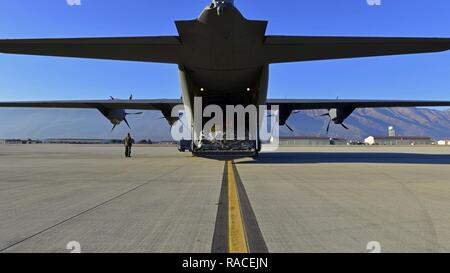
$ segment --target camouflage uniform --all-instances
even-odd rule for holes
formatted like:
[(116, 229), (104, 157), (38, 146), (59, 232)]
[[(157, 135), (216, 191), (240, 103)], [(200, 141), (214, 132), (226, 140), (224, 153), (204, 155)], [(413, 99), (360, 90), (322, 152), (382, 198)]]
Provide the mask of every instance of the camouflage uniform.
[(131, 150), (133, 143), (134, 140), (132, 139), (130, 135), (128, 135), (124, 140), (125, 152), (125, 156), (127, 157), (131, 157)]

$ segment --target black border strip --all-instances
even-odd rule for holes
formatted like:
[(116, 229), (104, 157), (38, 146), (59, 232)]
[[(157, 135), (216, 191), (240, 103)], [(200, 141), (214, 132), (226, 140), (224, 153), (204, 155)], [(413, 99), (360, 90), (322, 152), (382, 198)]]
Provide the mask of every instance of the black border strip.
[(221, 191), (219, 199), (217, 215), (215, 228), (212, 245), (212, 253), (229, 253), (228, 242), (228, 163), (226, 160), (223, 173), (223, 178), (221, 187)]
[(250, 202), (244, 186), (237, 170), (235, 163), (233, 161), (233, 171), (235, 176), (241, 209), (243, 220), (244, 222), (249, 250), (250, 253), (267, 253), (269, 252), (261, 231), (258, 224), (256, 216)]

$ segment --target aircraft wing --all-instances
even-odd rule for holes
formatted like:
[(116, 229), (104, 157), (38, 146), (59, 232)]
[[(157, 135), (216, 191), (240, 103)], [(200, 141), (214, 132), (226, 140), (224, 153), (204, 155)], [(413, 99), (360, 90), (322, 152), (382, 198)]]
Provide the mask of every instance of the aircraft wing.
[(18, 39), (0, 40), (0, 53), (35, 55), (86, 58), (150, 62), (165, 63), (180, 63), (180, 54), (181, 42), (177, 36), (160, 36), (158, 37), (131, 37), (109, 38), (86, 38), (64, 39)]
[(45, 101), (23, 102), (0, 102), (0, 107), (19, 108), (61, 108), (84, 109), (118, 109), (141, 110), (164, 110), (171, 109), (176, 106), (182, 104), (181, 100), (174, 99), (148, 100), (120, 100), (117, 99), (113, 100), (91, 100), (69, 101)]
[[(91, 100), (51, 101), (32, 101), (28, 102), (24, 101), (16, 102), (0, 102), (0, 107), (17, 108), (61, 108), (84, 109), (96, 109), (100, 108), (115, 109), (144, 110), (158, 110), (170, 108), (183, 104), (181, 99), (140, 100), (139, 100)], [(278, 105), (282, 108), (294, 110), (302, 110), (327, 109), (344, 107), (365, 108), (405, 107), (429, 107), (450, 106), (450, 101), (394, 100), (352, 100), (338, 99), (334, 100), (306, 99), (268, 99), (267, 106)]]
[(317, 100), (313, 99), (309, 100), (283, 99), (270, 99), (266, 102), (268, 106), (279, 105), (280, 109), (299, 110), (327, 109), (336, 108), (376, 108), (399, 107), (429, 107), (450, 106), (450, 101), (439, 101), (405, 100), (347, 100), (343, 99), (329, 100)]
[(336, 37), (292, 36), (266, 36), (264, 44), (264, 54), (266, 63), (278, 63), (320, 60), (381, 56), (421, 53), (436, 52), (446, 51), (450, 49), (450, 38), (392, 38), (370, 37)]

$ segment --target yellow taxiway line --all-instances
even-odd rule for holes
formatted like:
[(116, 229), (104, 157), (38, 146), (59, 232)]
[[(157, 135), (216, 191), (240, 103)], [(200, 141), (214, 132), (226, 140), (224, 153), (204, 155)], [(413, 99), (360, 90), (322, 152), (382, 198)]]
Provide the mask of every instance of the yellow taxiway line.
[(227, 174), (228, 180), (228, 221), (228, 231), (229, 253), (248, 253), (249, 249), (243, 220), (237, 187), (236, 179), (234, 174), (233, 165), (232, 161), (228, 161), (228, 170)]

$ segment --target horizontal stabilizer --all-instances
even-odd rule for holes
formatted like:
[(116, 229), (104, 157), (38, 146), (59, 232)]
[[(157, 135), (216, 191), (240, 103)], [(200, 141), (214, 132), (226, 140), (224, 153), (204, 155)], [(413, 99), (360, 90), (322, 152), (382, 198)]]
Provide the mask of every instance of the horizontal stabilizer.
[(450, 49), (450, 38), (394, 38), (372, 37), (337, 37), (303, 36), (267, 36), (264, 43), (264, 54), (266, 63), (274, 63), (295, 62), (321, 60), (351, 58), (381, 56), (409, 54), (435, 52), (445, 51)]
[(128, 37), (106, 38), (79, 38), (57, 39), (18, 39), (0, 40), (0, 53), (35, 55), (102, 59), (149, 62), (164, 63), (180, 63), (180, 52), (181, 44), (178, 36), (160, 36), (158, 37)]

